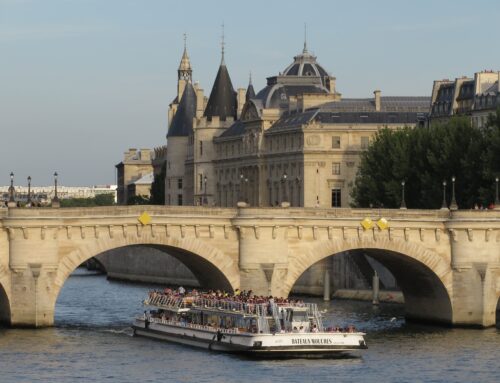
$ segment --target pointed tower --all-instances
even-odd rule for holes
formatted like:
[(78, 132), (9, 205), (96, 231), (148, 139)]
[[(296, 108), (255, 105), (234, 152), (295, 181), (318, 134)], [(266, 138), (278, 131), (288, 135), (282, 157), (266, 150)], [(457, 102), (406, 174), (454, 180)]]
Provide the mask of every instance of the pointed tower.
[(167, 139), (171, 139), (173, 137), (187, 137), (193, 133), (193, 122), (196, 112), (196, 94), (191, 82), (187, 82), (179, 105), (170, 125), (167, 135)]
[(186, 81), (181, 100), (171, 121), (167, 135), (167, 145), (165, 191), (165, 204), (170, 205), (184, 205), (188, 203), (185, 187), (191, 180), (186, 180), (186, 164), (189, 142), (189, 138), (193, 135), (197, 101), (196, 93), (190, 81)]
[(250, 99), (255, 98), (255, 91), (252, 82), (252, 77), (250, 72), (249, 79), (249, 84), (246, 93), (246, 101), (248, 102)]
[(187, 46), (186, 42), (187, 38), (185, 33), (184, 35), (184, 49), (182, 57), (179, 65), (178, 72), (178, 87), (177, 100), (180, 100), (182, 96), (185, 87), (188, 82), (192, 82), (192, 70), (190, 61), (189, 57), (187, 53)]
[(204, 115), (210, 122), (214, 116), (218, 116), (221, 121), (225, 121), (229, 116), (236, 120), (237, 114), (237, 95), (233, 88), (231, 80), (225, 63), (224, 52), (224, 35), (222, 41), (222, 52), (221, 63), (205, 110)]

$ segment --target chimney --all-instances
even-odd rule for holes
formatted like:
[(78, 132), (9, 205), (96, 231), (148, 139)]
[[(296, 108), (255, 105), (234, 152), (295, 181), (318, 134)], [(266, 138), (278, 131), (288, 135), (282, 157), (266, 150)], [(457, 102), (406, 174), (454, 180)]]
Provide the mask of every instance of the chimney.
[(246, 89), (244, 88), (238, 88), (237, 93), (237, 116), (238, 120), (240, 118), (243, 107), (246, 101)]
[(380, 90), (376, 90), (375, 89), (374, 94), (375, 109), (378, 113), (381, 109), (381, 92)]
[(332, 77), (328, 76), (325, 79), (326, 87), (330, 93), (334, 94), (336, 90), (335, 91), (336, 83), (336, 77)]

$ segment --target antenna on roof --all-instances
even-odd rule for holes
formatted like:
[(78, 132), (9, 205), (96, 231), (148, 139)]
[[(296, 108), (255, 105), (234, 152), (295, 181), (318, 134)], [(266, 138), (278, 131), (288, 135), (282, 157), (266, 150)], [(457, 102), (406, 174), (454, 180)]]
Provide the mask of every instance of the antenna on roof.
[(224, 38), (225, 40), (224, 27), (224, 23), (223, 21), (221, 28), (222, 26), (221, 44), (221, 65), (225, 65), (224, 57), (225, 49), (225, 43)]
[(307, 48), (307, 25), (308, 24), (304, 23), (304, 43), (303, 54), (308, 53)]

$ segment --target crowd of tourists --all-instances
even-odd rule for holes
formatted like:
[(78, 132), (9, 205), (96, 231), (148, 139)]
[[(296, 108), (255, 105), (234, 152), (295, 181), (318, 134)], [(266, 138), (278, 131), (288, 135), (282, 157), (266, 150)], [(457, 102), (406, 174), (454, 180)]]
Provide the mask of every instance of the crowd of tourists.
[(166, 288), (163, 290), (153, 290), (149, 292), (150, 299), (157, 296), (164, 296), (172, 298), (180, 298), (187, 297), (200, 298), (222, 302), (231, 302), (253, 304), (270, 304), (274, 303), (278, 305), (297, 306), (304, 306), (304, 301), (300, 299), (281, 298), (270, 296), (263, 296), (255, 295), (252, 290), (243, 290), (235, 289), (234, 293), (229, 293), (223, 290), (209, 290), (205, 292), (194, 289), (188, 291), (183, 287), (181, 286), (176, 289)]

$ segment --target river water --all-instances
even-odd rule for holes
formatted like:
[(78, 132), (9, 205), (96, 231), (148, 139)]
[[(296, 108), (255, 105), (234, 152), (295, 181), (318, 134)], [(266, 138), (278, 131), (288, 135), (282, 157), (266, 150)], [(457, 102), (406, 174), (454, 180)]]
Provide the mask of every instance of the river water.
[(300, 359), (284, 360), (255, 360), (233, 355), (215, 353), (143, 338), (131, 336), (130, 323), (134, 315), (142, 313), (141, 302), (149, 286), (110, 281), (101, 275), (97, 275), (78, 269), (67, 281), (56, 303), (56, 327), (37, 330), (0, 328), (0, 382), (192, 382), (353, 382), (500, 382), (500, 329), (473, 330), (455, 329), (409, 324), (403, 318), (403, 307), (389, 304), (374, 308), (368, 302), (334, 301), (326, 304), (318, 300), (322, 310), (339, 325), (352, 324), (368, 333), (366, 337), (369, 348), (358, 358), (309, 360)]

